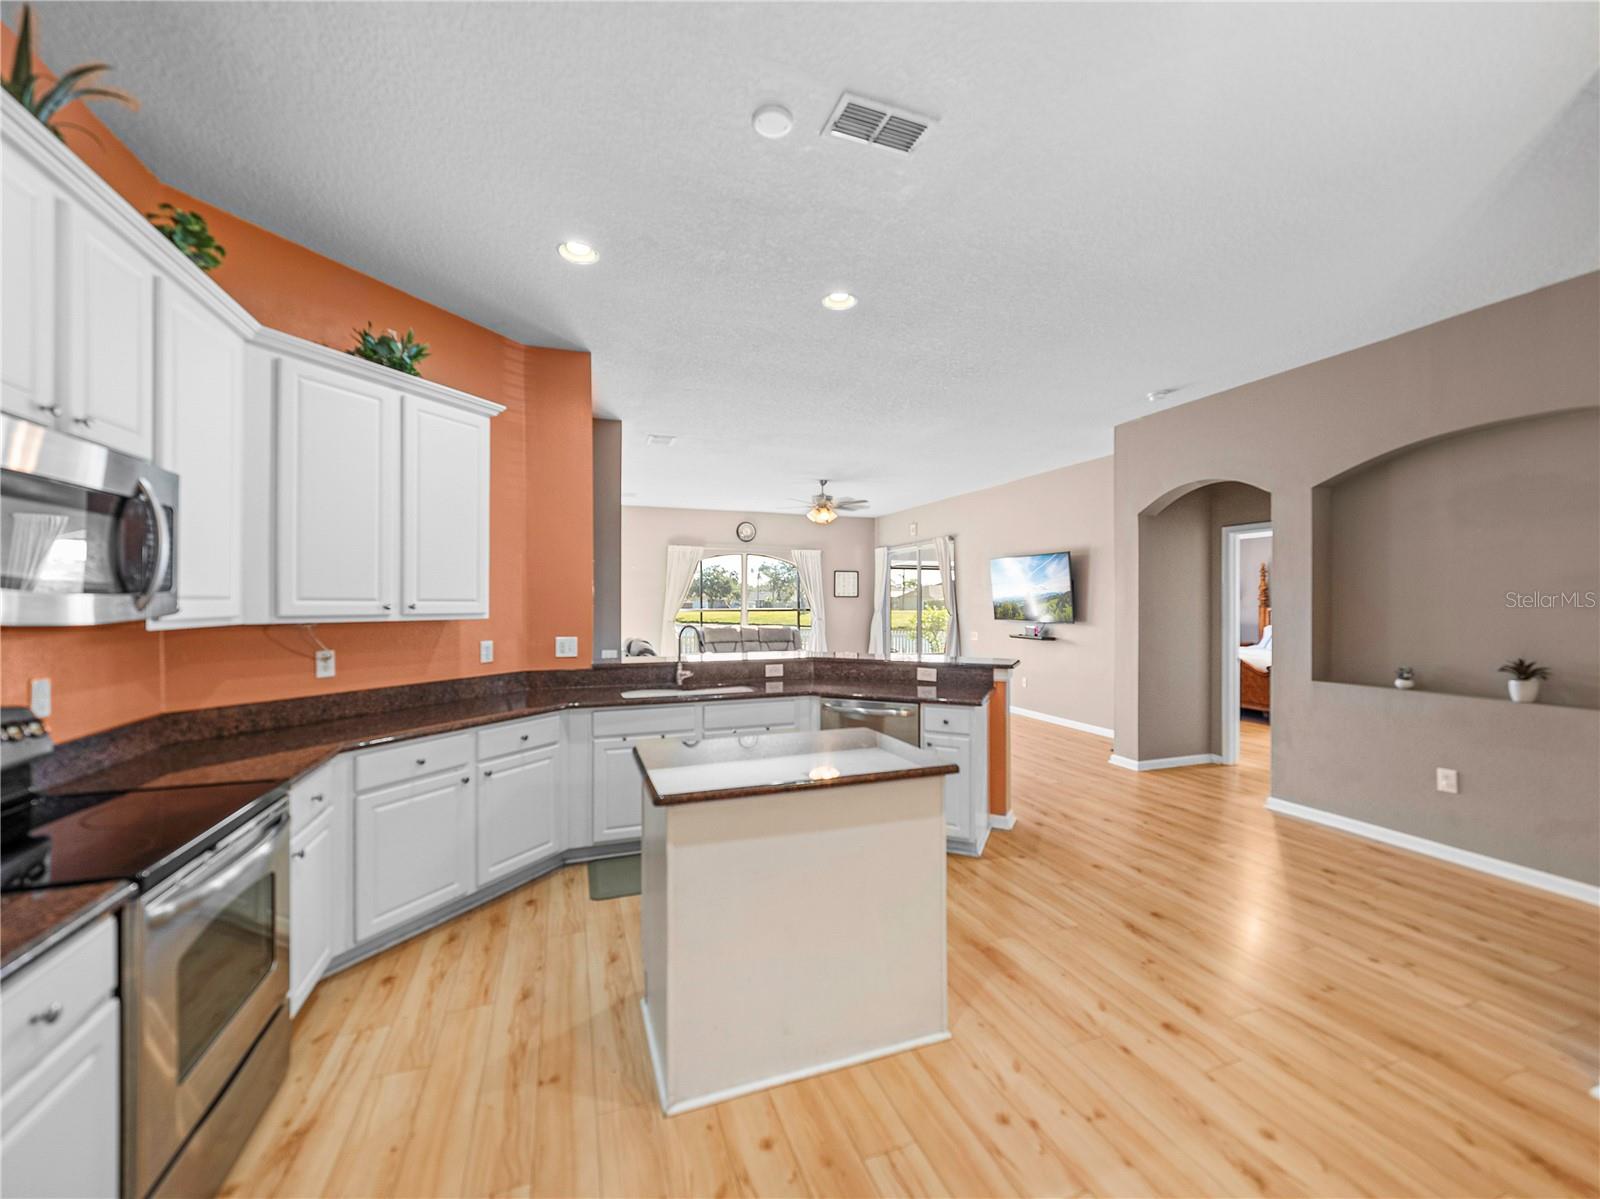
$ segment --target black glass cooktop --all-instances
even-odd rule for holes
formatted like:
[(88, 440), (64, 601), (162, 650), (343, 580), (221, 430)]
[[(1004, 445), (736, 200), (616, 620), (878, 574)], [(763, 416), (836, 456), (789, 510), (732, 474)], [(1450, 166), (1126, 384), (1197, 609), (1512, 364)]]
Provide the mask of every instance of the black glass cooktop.
[(285, 792), (281, 785), (258, 782), (81, 795), (46, 795), (33, 799), (32, 834), (49, 842), (46, 878), (22, 886), (44, 886), (119, 879), (133, 880), (145, 889), (165, 878), (259, 813)]

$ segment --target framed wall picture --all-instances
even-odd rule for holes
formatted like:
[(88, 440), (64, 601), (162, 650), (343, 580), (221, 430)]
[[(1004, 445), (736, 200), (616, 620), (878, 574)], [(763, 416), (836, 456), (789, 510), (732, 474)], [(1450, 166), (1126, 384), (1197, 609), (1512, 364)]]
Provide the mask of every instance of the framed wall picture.
[(835, 598), (855, 598), (859, 596), (859, 576), (857, 571), (851, 570), (834, 570), (833, 575), (833, 594)]

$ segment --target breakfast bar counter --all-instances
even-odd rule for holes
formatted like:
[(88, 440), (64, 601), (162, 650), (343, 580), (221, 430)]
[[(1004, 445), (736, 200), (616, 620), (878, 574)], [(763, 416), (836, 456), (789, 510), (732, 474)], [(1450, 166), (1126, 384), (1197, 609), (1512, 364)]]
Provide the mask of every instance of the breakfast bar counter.
[(688, 743), (652, 742), (634, 747), (644, 775), (640, 941), (645, 973), (644, 1017), (661, 1106), (668, 1115), (947, 1038), (943, 776), (957, 768), (916, 747), (863, 729), (736, 736)]

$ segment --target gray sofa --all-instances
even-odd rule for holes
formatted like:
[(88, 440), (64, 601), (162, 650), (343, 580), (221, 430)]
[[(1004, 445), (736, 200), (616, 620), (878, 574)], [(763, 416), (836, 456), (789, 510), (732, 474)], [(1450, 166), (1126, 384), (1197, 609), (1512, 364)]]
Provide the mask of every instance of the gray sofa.
[[(778, 652), (797, 651), (803, 648), (799, 628), (783, 626), (765, 626), (757, 627), (722, 625), (697, 626), (685, 625), (698, 639), (700, 653)], [(680, 642), (686, 650), (693, 639), (680, 630)]]

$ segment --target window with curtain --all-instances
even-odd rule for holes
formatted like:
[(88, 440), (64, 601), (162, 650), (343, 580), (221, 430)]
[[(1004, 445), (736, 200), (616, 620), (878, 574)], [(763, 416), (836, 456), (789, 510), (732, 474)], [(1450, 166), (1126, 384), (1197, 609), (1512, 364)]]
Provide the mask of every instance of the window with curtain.
[(946, 653), (949, 614), (934, 541), (928, 540), (889, 548), (887, 582), (890, 653)]
[(790, 626), (799, 628), (802, 644), (806, 644), (812, 621), (811, 605), (800, 582), (794, 562), (765, 553), (719, 553), (706, 555), (698, 564), (677, 617), (677, 623), (699, 625)]

